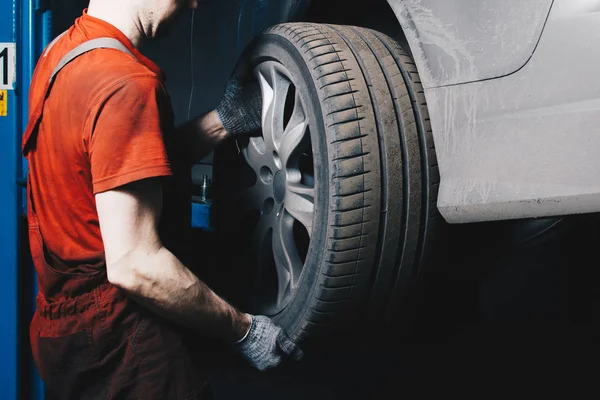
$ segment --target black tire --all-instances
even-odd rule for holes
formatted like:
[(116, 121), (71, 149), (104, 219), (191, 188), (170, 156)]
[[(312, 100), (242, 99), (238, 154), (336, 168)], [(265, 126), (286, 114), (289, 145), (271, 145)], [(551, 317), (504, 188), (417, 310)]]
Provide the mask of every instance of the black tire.
[[(428, 261), (434, 230), (442, 221), (436, 206), (439, 177), (430, 124), (423, 89), (414, 63), (395, 41), (382, 33), (359, 27), (306, 23), (288, 23), (271, 27), (254, 41), (248, 51), (253, 67), (268, 59), (283, 64), (294, 77), (308, 114), (314, 166), (314, 210), (311, 239), (299, 281), (287, 306), (271, 316), (295, 338), (301, 340), (362, 316), (374, 321), (389, 320)], [(216, 153), (214, 182), (215, 192), (214, 221), (221, 239), (238, 250), (233, 254), (222, 254), (221, 267), (229, 279), (219, 287), (222, 293), (236, 304), (252, 312), (269, 314), (264, 308), (254, 307), (250, 299), (254, 290), (249, 284), (255, 272), (250, 261), (251, 247), (252, 222), (244, 224), (238, 194), (244, 159), (234, 144), (222, 148)], [(232, 285), (232, 276), (238, 277), (239, 285)], [(242, 148), (248, 144), (237, 142)]]

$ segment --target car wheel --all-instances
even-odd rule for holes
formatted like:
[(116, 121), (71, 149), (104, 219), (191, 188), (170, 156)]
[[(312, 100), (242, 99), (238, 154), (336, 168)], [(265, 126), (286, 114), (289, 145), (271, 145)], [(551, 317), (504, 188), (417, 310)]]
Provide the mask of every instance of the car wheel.
[(433, 233), (441, 218), (436, 207), (439, 176), (425, 99), (415, 64), (393, 39), (381, 33), (360, 27), (307, 23), (288, 23), (275, 26), (262, 33), (250, 46), (247, 53), (263, 96), (262, 135), (224, 146), (215, 153), (214, 191), (214, 224), (221, 240), (229, 250), (220, 256), (220, 268), (226, 282), (220, 285), (225, 296), (247, 311), (271, 316), (295, 338), (301, 340), (362, 316), (381, 321), (390, 317), (430, 255)]

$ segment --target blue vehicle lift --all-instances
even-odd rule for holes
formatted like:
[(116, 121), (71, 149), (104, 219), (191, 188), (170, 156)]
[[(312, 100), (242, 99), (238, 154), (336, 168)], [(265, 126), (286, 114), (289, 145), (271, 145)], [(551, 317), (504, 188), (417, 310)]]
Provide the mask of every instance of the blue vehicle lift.
[(32, 314), (36, 290), (32, 264), (29, 258), (27, 244), (19, 239), (27, 237), (25, 217), (26, 206), (24, 192), (27, 170), (27, 166), (20, 152), (21, 137), (27, 123), (28, 111), (28, 93), (30, 81), (39, 54), (51, 39), (51, 14), (40, 0), (1, 0), (0, 5), (0, 261), (0, 344), (0, 383), (1, 397), (6, 400), (27, 399), (39, 400), (44, 398), (44, 389), (32, 362), (27, 338), (29, 322)]

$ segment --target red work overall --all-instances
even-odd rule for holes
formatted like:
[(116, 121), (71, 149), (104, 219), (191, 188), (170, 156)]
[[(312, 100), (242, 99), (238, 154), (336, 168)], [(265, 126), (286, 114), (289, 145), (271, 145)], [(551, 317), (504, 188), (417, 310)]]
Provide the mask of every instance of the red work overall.
[[(40, 288), (53, 288), (51, 292), (41, 290), (37, 297), (37, 309), (30, 326), (31, 346), (36, 365), (50, 395), (61, 400), (111, 399), (174, 400), (211, 398), (206, 386), (207, 374), (203, 366), (193, 354), (194, 335), (152, 314), (126, 297), (122, 291), (107, 281), (105, 261), (101, 260), (90, 269), (96, 272), (76, 274), (63, 272), (69, 270), (65, 264), (47, 251), (40, 228), (32, 193), (35, 189), (28, 181), (29, 236), (31, 253), (37, 273)], [(23, 142), (24, 152), (36, 144), (39, 123), (42, 119), (43, 107), (52, 87), (54, 77), (69, 61), (82, 53), (102, 47), (114, 48), (132, 54), (115, 39), (103, 38), (82, 44), (65, 56), (46, 85), (44, 98), (32, 107), (29, 124)]]

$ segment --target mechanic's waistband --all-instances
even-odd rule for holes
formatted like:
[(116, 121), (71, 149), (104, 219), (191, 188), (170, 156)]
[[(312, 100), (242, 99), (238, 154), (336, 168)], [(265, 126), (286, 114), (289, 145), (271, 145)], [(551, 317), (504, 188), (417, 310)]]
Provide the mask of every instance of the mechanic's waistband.
[(120, 298), (125, 298), (124, 292), (108, 282), (106, 282), (94, 288), (91, 292), (70, 298), (65, 298), (60, 300), (48, 302), (40, 291), (36, 298), (36, 303), (38, 312), (41, 317), (49, 319), (57, 319), (66, 316), (70, 316), (84, 312), (94, 305), (101, 306)]

